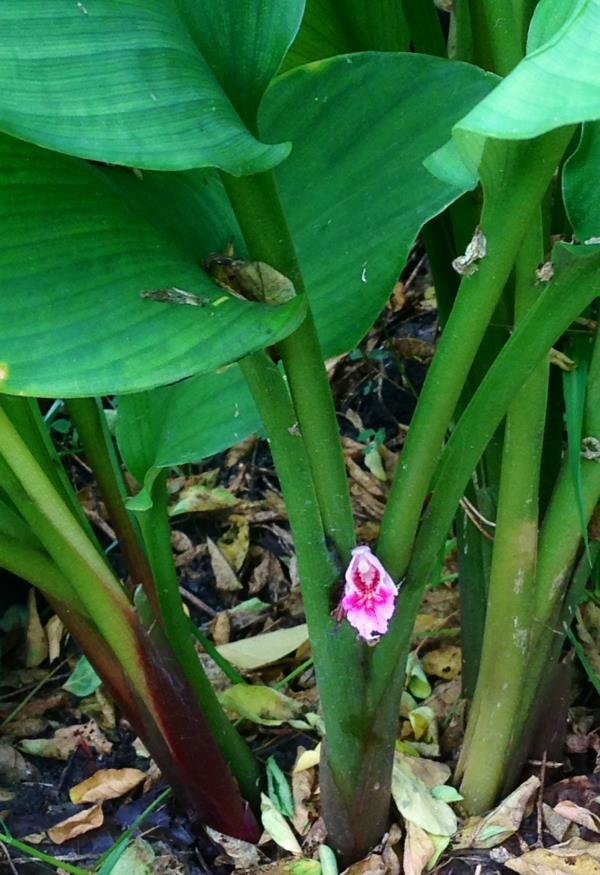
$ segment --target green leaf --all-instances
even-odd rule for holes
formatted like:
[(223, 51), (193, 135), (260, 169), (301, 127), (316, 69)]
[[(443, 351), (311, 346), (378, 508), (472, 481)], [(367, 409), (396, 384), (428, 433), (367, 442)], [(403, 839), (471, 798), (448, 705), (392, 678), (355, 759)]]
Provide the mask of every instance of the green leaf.
[(457, 820), (455, 814), (446, 802), (434, 798), (423, 781), (418, 777), (404, 761), (401, 756), (395, 755), (392, 778), (392, 794), (395, 803), (401, 815), (407, 820), (430, 833), (440, 836), (453, 836), (457, 829)]
[(594, 238), (600, 238), (600, 199), (597, 194), (600, 189), (600, 122), (590, 122), (583, 126), (578, 147), (565, 164), (563, 174), (563, 195), (566, 212), (577, 239), (584, 242)]
[[(59, 151), (96, 160), (160, 170), (215, 166), (237, 175), (268, 169), (286, 157), (289, 145), (268, 146), (257, 141), (247, 130), (219, 85), (172, 0), (83, 0), (79, 2), (60, 0), (4, 0), (0, 6), (1, 49), (0, 54), (0, 129), (17, 137)], [(206, 21), (214, 21), (218, 6), (224, 16), (223, 4), (212, 3)], [(244, 34), (229, 32), (230, 42), (236, 37), (244, 45)], [(198, 25), (206, 4), (196, 4)], [(238, 70), (247, 83), (248, 70)], [(277, 48), (273, 44), (266, 54), (274, 54)], [(257, 24), (256, 39), (263, 39)]]
[(448, 785), (438, 785), (430, 791), (434, 799), (437, 799), (447, 803), (460, 802), (463, 798), (461, 794), (453, 787)]
[(473, 66), (421, 55), (407, 54), (367, 53), (333, 58), (293, 70), (275, 81), (265, 96), (259, 116), (259, 129), (267, 138), (279, 137), (283, 131), (295, 144), (290, 158), (275, 172), (297, 248), (325, 356), (337, 355), (356, 346), (381, 312), (420, 228), (467, 189), (440, 182), (423, 167), (423, 159), (446, 141), (454, 123), (492, 89), (497, 79)]
[(284, 57), (297, 32), (303, 17), (305, 0), (260, 0), (229, 0), (225, 3), (220, 0), (176, 0), (197, 46), (239, 113), (251, 123), (254, 119), (259, 102), (269, 82), (277, 72)]
[(431, 695), (432, 690), (426, 675), (422, 668), (416, 652), (412, 652), (408, 655), (406, 667), (406, 681), (409, 692), (417, 699), (424, 699)]
[(302, 709), (301, 704), (270, 687), (260, 685), (236, 684), (226, 689), (218, 696), (223, 707), (232, 711), (242, 717), (260, 725), (277, 726), (297, 716)]
[(266, 770), (268, 786), (268, 796), (281, 814), (291, 819), (294, 817), (294, 804), (290, 787), (287, 779), (274, 757), (270, 756), (267, 760), (266, 766)]
[(290, 826), (266, 794), (261, 793), (261, 817), (264, 829), (270, 836), (277, 845), (297, 856), (301, 856), (301, 848)]
[(411, 40), (401, 3), (396, 0), (380, 0), (376, 3), (366, 3), (362, 0), (307, 0), (306, 9), (300, 30), (284, 62), (284, 71), (308, 62), (346, 53), (368, 50), (387, 51), (406, 51)]
[[(250, 351), (263, 347), (288, 334), (303, 317), (300, 298), (278, 307), (239, 300), (219, 289), (177, 239), (164, 235), (141, 213), (135, 213), (120, 199), (112, 178), (86, 163), (0, 135), (0, 215), (3, 231), (3, 249), (0, 261), (0, 280), (5, 291), (0, 300), (0, 391), (32, 395), (65, 397), (135, 391), (167, 383), (203, 370), (210, 371)], [(141, 291), (175, 286), (196, 294), (207, 302), (207, 306), (189, 307), (141, 299)]]
[(83, 698), (92, 694), (102, 683), (101, 679), (97, 674), (86, 657), (81, 655), (72, 673), (61, 687), (79, 698)]
[(545, 2), (532, 21), (529, 37), (529, 46), (536, 46), (499, 85), (490, 95), (473, 109), (460, 123), (459, 128), (487, 136), (508, 139), (529, 139), (559, 127), (600, 117), (600, 55), (596, 49), (600, 39), (600, 4), (595, 0), (580, 0), (571, 3), (571, 14), (565, 17), (563, 5), (559, 16), (551, 3)]
[(117, 438), (120, 450), (128, 468), (139, 481), (143, 482), (147, 469), (154, 467), (166, 467), (193, 462), (221, 451), (260, 429), (261, 421), (248, 389), (239, 372), (239, 366), (234, 365), (222, 371), (200, 375), (174, 385), (155, 389), (149, 392), (121, 396), (119, 400), (117, 422)]

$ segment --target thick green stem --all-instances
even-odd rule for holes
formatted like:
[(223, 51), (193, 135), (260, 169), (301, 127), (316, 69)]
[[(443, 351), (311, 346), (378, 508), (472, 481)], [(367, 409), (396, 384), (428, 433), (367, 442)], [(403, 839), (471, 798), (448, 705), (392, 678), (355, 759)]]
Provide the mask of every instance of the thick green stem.
[(489, 142), (487, 148), (492, 169), (482, 168), (486, 198), (481, 223), (482, 230), (487, 242), (487, 251), (474, 274), (463, 277), (455, 303), (429, 370), (398, 466), (382, 522), (378, 550), (381, 560), (395, 578), (401, 578), (408, 563), (421, 512), (442, 448), (443, 441), (475, 355), (511, 272), (517, 253), (569, 137), (571, 133), (561, 130), (531, 142)]
[(125, 506), (127, 494), (121, 471), (107, 426), (105, 417), (98, 399), (90, 398), (72, 398), (67, 403), (68, 410), (79, 435), (87, 458), (92, 468), (113, 526), (118, 538), (134, 585), (141, 584), (151, 600), (153, 597), (153, 582), (151, 570), (129, 513)]
[(474, 59), (475, 63), (502, 76), (508, 75), (521, 59), (523, 53), (522, 22), (515, 17), (514, 0), (469, 0)]
[[(327, 735), (327, 758), (322, 764), (322, 789), (325, 817), (332, 844), (345, 860), (359, 857), (379, 840), (388, 823), (391, 761), (399, 703), (377, 713), (369, 710), (366, 687), (370, 658), (369, 648), (357, 641), (346, 623), (338, 629), (330, 614), (340, 596), (331, 590), (341, 574), (328, 551), (304, 440), (294, 427), (296, 413), (285, 384), (276, 366), (265, 353), (257, 353), (240, 363), (264, 423), (287, 508), (298, 558), (304, 605), (308, 623)], [(369, 790), (374, 784), (380, 785), (377, 794)]]
[[(309, 308), (307, 315), (301, 326), (278, 346), (285, 369), (296, 413), (296, 425), (301, 431), (307, 450), (325, 532), (336, 547), (342, 562), (348, 562), (350, 551), (355, 544), (353, 519), (343, 456), (333, 401), (315, 325)], [(237, 218), (251, 258), (269, 264), (291, 279), (298, 293), (303, 294), (304, 288), (299, 265), (273, 174), (266, 173), (249, 177), (236, 178), (223, 174), (223, 181)]]
[(54, 598), (86, 617), (86, 609), (73, 588), (47, 554), (0, 532), (0, 566), (36, 586), (45, 596)]
[(155, 582), (155, 593), (159, 608), (159, 616), (164, 633), (209, 725), (222, 754), (238, 781), (243, 796), (258, 810), (260, 777), (257, 764), (248, 747), (226, 716), (206, 675), (194, 646), (188, 617), (184, 612), (179, 591), (179, 583), (172, 555), (171, 534), (167, 511), (166, 472), (162, 472), (154, 482), (152, 490), (152, 506), (138, 515)]
[[(545, 418), (548, 376), (548, 363), (543, 363), (524, 385), (510, 407), (507, 415), (489, 593), (480, 670), (467, 733), (457, 771), (458, 776), (464, 774), (461, 789), (467, 809), (472, 813), (480, 813), (493, 805), (502, 788), (506, 766), (505, 759), (512, 747), (513, 735), (522, 703), (523, 688), (527, 682), (529, 643), (535, 588), (538, 530), (538, 491)], [(535, 271), (544, 254), (541, 216), (526, 236), (516, 264), (515, 289), (515, 322), (533, 305), (538, 294)]]

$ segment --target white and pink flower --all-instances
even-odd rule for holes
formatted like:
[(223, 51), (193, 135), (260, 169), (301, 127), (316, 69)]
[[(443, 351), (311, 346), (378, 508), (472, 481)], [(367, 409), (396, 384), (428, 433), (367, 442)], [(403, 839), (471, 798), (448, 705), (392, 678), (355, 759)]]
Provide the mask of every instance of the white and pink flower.
[(352, 550), (352, 558), (346, 571), (344, 594), (340, 605), (341, 611), (348, 621), (357, 631), (360, 638), (371, 644), (376, 643), (381, 635), (387, 632), (389, 621), (394, 612), (397, 594), (397, 588), (392, 579), (379, 560), (371, 551), (368, 546), (359, 546)]

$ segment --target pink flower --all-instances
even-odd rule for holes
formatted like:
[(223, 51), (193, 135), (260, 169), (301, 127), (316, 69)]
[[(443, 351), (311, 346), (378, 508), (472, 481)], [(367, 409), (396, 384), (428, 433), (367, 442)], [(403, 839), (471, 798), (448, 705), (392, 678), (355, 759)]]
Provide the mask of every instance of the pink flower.
[(344, 595), (341, 602), (341, 608), (349, 623), (358, 631), (359, 637), (370, 643), (376, 643), (380, 636), (388, 631), (388, 623), (394, 612), (397, 593), (397, 589), (391, 577), (368, 546), (359, 546), (352, 550), (352, 558), (346, 571)]

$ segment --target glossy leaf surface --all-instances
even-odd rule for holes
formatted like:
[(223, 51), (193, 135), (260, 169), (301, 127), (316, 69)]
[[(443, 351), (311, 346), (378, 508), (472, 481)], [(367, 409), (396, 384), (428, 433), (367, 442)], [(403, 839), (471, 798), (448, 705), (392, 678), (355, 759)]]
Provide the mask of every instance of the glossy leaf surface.
[[(4, 0), (0, 6), (0, 130), (51, 149), (101, 161), (162, 170), (209, 166), (219, 167), (238, 175), (267, 169), (285, 158), (289, 147), (285, 144), (270, 146), (259, 142), (249, 133), (214, 76), (173, 0), (72, 0)], [(253, 87), (254, 71), (247, 66), (259, 60), (238, 49), (238, 85)], [(217, 2), (204, 12), (205, 3), (183, 3), (209, 22), (216, 23)], [(266, 54), (275, 61), (285, 50), (280, 33), (267, 43)], [(246, 44), (240, 23), (227, 35), (231, 42), (239, 39), (240, 47)], [(261, 27), (270, 27), (265, 13), (256, 24), (255, 35), (262, 47)], [(221, 31), (235, 24), (227, 14), (221, 21)], [(262, 81), (274, 71), (272, 63), (262, 67)], [(295, 29), (287, 23), (286, 39), (289, 43)]]
[(577, 149), (565, 164), (563, 175), (563, 195), (567, 214), (577, 239), (585, 242), (591, 238), (600, 238), (600, 198), (598, 194), (600, 190), (600, 122), (591, 122), (583, 126), (580, 142)]
[[(177, 380), (203, 370), (212, 370), (250, 351), (267, 345), (290, 332), (302, 317), (302, 303), (299, 299), (277, 308), (240, 300), (220, 290), (200, 268), (198, 260), (175, 239), (163, 234), (141, 213), (135, 212), (122, 202), (104, 172), (85, 163), (4, 136), (0, 138), (0, 213), (4, 232), (0, 276), (4, 292), (0, 301), (0, 392), (64, 397), (135, 391)], [(182, 306), (141, 299), (141, 291), (175, 286), (200, 296), (207, 306)]]

